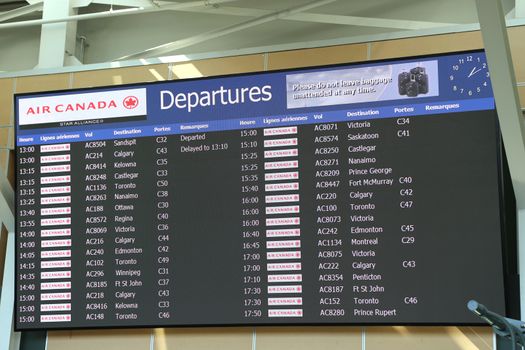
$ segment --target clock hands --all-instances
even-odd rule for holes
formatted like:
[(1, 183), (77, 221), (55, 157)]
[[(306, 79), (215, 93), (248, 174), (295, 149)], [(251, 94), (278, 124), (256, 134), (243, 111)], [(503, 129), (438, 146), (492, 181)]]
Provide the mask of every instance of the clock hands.
[(474, 67), (467, 77), (468, 78), (469, 78), (473, 75), (481, 71), (482, 69), (483, 68), (475, 69), (478, 67)]

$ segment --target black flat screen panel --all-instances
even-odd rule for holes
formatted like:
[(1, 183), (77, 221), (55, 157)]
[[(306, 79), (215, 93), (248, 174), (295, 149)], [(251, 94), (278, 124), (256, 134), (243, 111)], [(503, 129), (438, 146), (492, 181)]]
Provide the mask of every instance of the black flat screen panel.
[(351, 324), (481, 324), (464, 306), (474, 297), (496, 311), (505, 312), (500, 210), (500, 137), (484, 52), (467, 53), (204, 79), (22, 95), (16, 95), (17, 135), (16, 325), (18, 330), (33, 329), (210, 325)]

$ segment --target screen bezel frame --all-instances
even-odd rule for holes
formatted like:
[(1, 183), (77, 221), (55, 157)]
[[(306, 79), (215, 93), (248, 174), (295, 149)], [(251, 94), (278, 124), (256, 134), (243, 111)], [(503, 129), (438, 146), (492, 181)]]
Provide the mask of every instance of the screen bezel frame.
[[(13, 94), (14, 118), (14, 155), (15, 187), (14, 191), (15, 199), (15, 212), (14, 216), (15, 228), (15, 276), (17, 280), (18, 254), (17, 244), (18, 240), (18, 148), (17, 142), (18, 120), (18, 99), (24, 97), (48, 96), (48, 95), (76, 93), (111, 90), (172, 83), (173, 84), (182, 83), (190, 81), (202, 81), (211, 79), (232, 78), (243, 76), (254, 76), (268, 74), (343, 67), (353, 67), (361, 65), (365, 66), (371, 64), (389, 63), (393, 64), (398, 61), (424, 59), (473, 53), (485, 52), (485, 49), (477, 49), (401, 57), (320, 65), (310, 65), (306, 66), (273, 70), (216, 75), (200, 77), (124, 84), (95, 86), (83, 88), (62, 89), (19, 93)], [(127, 329), (148, 328), (167, 328), (242, 327), (323, 327), (412, 326), (422, 327), (435, 326), (454, 326), (485, 327), (486, 323), (481, 320), (475, 323), (468, 323), (446, 322), (441, 323), (423, 322), (394, 323), (390, 322), (350, 323), (295, 323), (291, 322), (279, 323), (205, 324), (165, 325), (136, 325), (81, 327), (40, 327), (20, 328), (17, 319), (18, 314), (17, 307), (18, 298), (17, 281), (14, 282), (15, 296), (13, 311), (14, 323), (14, 331), (79, 330)], [(509, 304), (519, 303), (519, 291), (516, 291), (515, 296), (510, 295), (507, 286), (509, 275), (505, 272), (513, 268), (508, 266), (506, 256), (514, 254), (503, 244), (510, 236), (510, 242), (514, 240), (518, 231), (509, 232), (504, 217), (504, 201), (509, 202), (504, 196), (503, 186), (504, 182), (505, 163), (502, 158), (504, 154), (501, 133), (496, 125), (498, 143), (496, 151), (498, 155), (497, 160), (499, 205), (500, 211), (499, 216), (501, 229), (502, 267), (502, 273), (504, 280), (504, 304), (507, 316), (509, 313)], [(496, 107), (493, 111), (497, 114)]]

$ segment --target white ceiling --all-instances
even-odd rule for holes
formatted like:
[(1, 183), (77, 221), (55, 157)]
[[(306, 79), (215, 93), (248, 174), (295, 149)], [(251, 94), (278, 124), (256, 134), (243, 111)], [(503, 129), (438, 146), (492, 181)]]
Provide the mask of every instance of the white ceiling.
[[(107, 11), (111, 8), (115, 11), (138, 6), (149, 10), (160, 7), (160, 11), (115, 17), (107, 16), (101, 18), (78, 21), (76, 37), (85, 37), (88, 45), (82, 58), (79, 44), (74, 54), (86, 64), (108, 62), (121, 59), (144, 58), (181, 54), (186, 55), (207, 52), (225, 51), (317, 41), (341, 39), (351, 41), (364, 40), (368, 37), (395, 33), (436, 29), (443, 30), (477, 22), (475, 0), (343, 0), (321, 1), (321, 6), (312, 5), (304, 11), (304, 4), (312, 4), (313, 0), (237, 0), (214, 5), (200, 6), (176, 10), (162, 8), (173, 4), (191, 2), (195, 0), (166, 1), (162, 0), (71, 0), (77, 5), (89, 5), (78, 8), (78, 13), (83, 14)], [(13, 28), (4, 28), (9, 23), (42, 18), (42, 11), (37, 11), (0, 23), (0, 70), (9, 71), (33, 68), (38, 60), (38, 45), (40, 38), (40, 26), (29, 26)], [(16, 1), (0, 0), (0, 16), (7, 11), (43, 1), (39, 0)], [(501, 0), (505, 11), (512, 18), (515, 4), (524, 0)], [(44, 0), (57, 3), (59, 0)], [(292, 13), (282, 12), (291, 9)]]

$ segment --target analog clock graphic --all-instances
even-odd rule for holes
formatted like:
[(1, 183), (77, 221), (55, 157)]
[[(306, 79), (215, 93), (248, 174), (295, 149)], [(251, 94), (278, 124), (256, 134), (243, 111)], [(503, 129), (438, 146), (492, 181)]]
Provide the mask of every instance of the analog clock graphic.
[(450, 71), (449, 79), (451, 84), (452, 92), (459, 96), (474, 96), (479, 95), (491, 87), (489, 82), (490, 76), (486, 59), (482, 54), (477, 55), (469, 54), (458, 58), (456, 62), (453, 62)]

